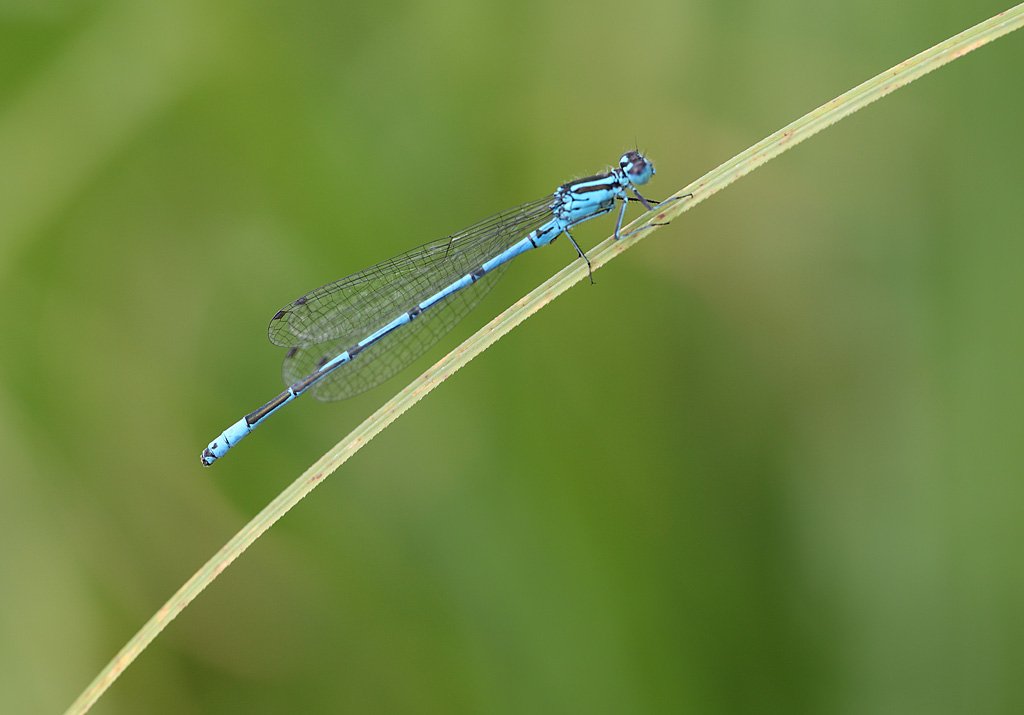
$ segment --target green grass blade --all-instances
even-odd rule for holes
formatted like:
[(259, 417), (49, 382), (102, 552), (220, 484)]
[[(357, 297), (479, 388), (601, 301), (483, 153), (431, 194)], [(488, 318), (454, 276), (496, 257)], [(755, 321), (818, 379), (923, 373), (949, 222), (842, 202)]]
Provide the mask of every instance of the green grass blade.
[[(550, 301), (587, 276), (583, 263), (577, 260), (517, 302), (408, 385), (323, 456), (269, 504), (190, 578), (123, 648), (67, 710), (69, 714), (85, 713), (150, 642), (207, 586), (277, 520), (363, 446), (432, 389)], [(674, 194), (677, 198), (692, 192), (694, 198), (672, 201), (634, 223), (635, 233), (620, 241), (607, 239), (589, 254), (594, 271), (657, 228), (793, 146), (878, 99), (932, 71), (1024, 25), (1024, 3), (1006, 11), (883, 72), (788, 125)]]

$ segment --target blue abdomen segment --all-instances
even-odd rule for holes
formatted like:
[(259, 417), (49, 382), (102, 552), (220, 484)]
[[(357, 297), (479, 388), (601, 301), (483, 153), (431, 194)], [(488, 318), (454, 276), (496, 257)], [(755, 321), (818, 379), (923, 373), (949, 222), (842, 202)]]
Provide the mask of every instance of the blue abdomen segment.
[(472, 275), (467, 274), (435, 294), (420, 302), (416, 307), (421, 311), (426, 310), (450, 295), (470, 285), (474, 280)]
[(200, 459), (205, 466), (209, 466), (250, 433), (264, 420), (283, 406), (297, 397), (301, 392), (296, 386), (292, 386), (267, 403), (230, 426), (205, 448)]
[[(365, 348), (373, 343), (396, 328), (409, 322), (411, 318), (407, 312), (400, 316), (362, 340), (358, 343), (358, 347)], [(335, 360), (330, 363), (331, 365), (337, 361)]]
[(206, 466), (210, 466), (272, 414), (296, 398), (325, 375), (351, 360), (350, 351), (345, 351), (321, 367), (317, 372), (294, 384), (271, 400), (230, 426), (208, 445), (201, 455), (201, 462)]
[(205, 448), (200, 459), (205, 466), (210, 466), (218, 459), (226, 454), (229, 449), (251, 432), (252, 428), (244, 417), (224, 431)]

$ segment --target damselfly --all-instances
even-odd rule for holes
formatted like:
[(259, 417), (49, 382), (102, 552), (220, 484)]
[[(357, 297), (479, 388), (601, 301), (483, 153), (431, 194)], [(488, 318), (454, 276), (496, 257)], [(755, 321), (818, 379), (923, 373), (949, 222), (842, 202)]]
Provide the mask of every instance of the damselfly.
[(654, 165), (636, 150), (621, 156), (618, 166), (601, 174), (565, 183), (552, 195), (502, 212), (447, 237), (427, 244), (305, 294), (280, 309), (269, 322), (270, 342), (288, 349), (283, 362), (283, 377), (288, 389), (226, 429), (202, 451), (202, 464), (209, 466), (277, 410), (307, 391), (324, 401), (342, 399), (363, 392), (388, 379), (429, 349), (481, 300), (511, 259), (526, 251), (548, 244), (564, 233), (589, 268), (590, 262), (569, 231), (576, 225), (611, 211), (621, 200), (614, 236), (619, 239), (627, 202), (638, 201), (649, 210), (654, 207), (636, 190), (655, 174)]

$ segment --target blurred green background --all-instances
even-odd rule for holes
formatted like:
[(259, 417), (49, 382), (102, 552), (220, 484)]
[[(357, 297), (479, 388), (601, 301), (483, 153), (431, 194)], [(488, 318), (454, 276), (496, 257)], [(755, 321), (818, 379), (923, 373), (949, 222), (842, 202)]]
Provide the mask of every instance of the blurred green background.
[[(97, 705), (95, 713), (675, 713), (1010, 713), (1024, 710), (1024, 518), (1022, 153), (1024, 35), (1011, 35), (854, 116), (703, 204), (534, 317), (395, 423), (273, 529), (170, 626)], [(664, 197), (779, 127), (887, 67), (1003, 9), (1007, 0), (871, 2), (416, 3), (3, 0), (0, 4), (0, 456), (0, 713), (61, 711), (164, 600), (278, 491), (409, 379), (574, 256), (564, 243), (519, 259), (487, 301), (435, 351), (386, 386), (344, 403), (298, 402), (210, 471), (199, 467), (198, 452), (229, 423), (278, 392), (281, 351), (265, 342), (268, 317), (298, 294), (604, 167), (637, 141), (658, 165), (650, 196)], [(611, 220), (582, 226), (576, 237), (588, 247), (610, 233)]]

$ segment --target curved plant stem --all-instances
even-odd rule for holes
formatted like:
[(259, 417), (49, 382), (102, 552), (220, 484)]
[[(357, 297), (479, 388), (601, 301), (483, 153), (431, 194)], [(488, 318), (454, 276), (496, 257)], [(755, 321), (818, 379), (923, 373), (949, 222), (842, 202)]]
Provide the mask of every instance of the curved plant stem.
[[(85, 713), (159, 632), (268, 528), (383, 429), (453, 373), (574, 284), (587, 277), (587, 270), (581, 261), (576, 261), (530, 292), (408, 385), (303, 473), (202, 566), (132, 638), (67, 710), (68, 714)], [(793, 146), (876, 100), (934, 70), (1024, 25), (1024, 4), (1018, 5), (937, 45), (876, 76), (791, 123), (676, 193), (673, 198), (637, 221), (623, 232), (634, 231), (623, 240), (606, 239), (588, 254), (594, 271), (644, 238), (647, 234)]]

